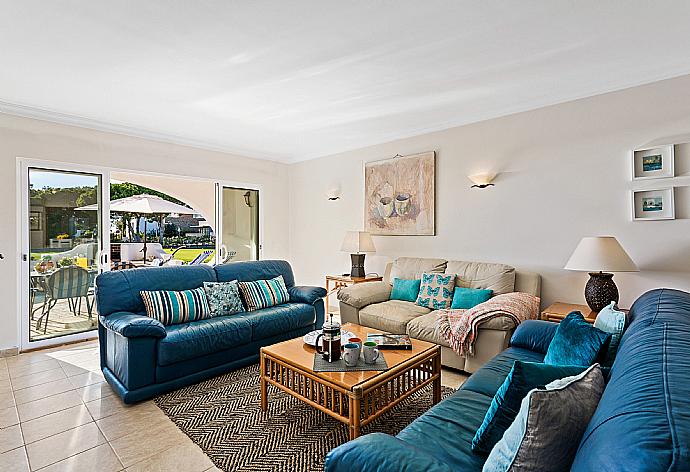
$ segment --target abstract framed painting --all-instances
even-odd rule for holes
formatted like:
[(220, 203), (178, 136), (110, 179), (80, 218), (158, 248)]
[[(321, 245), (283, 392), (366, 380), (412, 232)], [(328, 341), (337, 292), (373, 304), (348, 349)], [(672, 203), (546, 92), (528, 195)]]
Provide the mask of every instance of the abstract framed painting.
[(365, 163), (365, 210), (365, 230), (374, 235), (435, 235), (435, 151), (421, 153)]

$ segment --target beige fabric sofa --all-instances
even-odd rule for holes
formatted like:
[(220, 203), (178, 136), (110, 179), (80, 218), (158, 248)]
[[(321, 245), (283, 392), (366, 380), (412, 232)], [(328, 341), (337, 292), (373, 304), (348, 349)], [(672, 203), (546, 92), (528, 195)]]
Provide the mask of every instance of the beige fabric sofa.
[(383, 281), (362, 283), (343, 288), (338, 293), (342, 323), (350, 322), (392, 333), (408, 333), (411, 338), (428, 341), (441, 345), (442, 365), (472, 373), (487, 361), (506, 348), (515, 326), (510, 320), (501, 318), (488, 321), (480, 327), (475, 346), (475, 356), (462, 357), (456, 354), (439, 334), (436, 322), (437, 312), (410, 302), (389, 299), (394, 278), (411, 279), (419, 278), (426, 272), (456, 274), (456, 286), (494, 290), (494, 295), (518, 291), (540, 296), (541, 280), (539, 274), (521, 271), (504, 264), (445, 260), (441, 259), (400, 257), (387, 265)]

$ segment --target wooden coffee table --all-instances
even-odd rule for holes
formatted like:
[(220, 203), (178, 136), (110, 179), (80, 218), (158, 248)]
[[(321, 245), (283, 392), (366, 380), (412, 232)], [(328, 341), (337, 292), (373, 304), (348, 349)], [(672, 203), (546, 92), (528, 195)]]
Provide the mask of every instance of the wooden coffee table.
[[(267, 385), (271, 384), (349, 426), (349, 436), (351, 440), (359, 436), (360, 428), (388, 411), (407, 397), (429, 385), (433, 385), (433, 404), (441, 401), (441, 363), (439, 346), (425, 341), (412, 340), (413, 350), (381, 350), (389, 368), (385, 371), (318, 372), (312, 371), (315, 349), (305, 344), (301, 337), (261, 348), (260, 360), (261, 366), (261, 409), (266, 412), (268, 405)], [(368, 333), (380, 333), (381, 331), (349, 323), (342, 326), (343, 330), (351, 331), (365, 341)]]

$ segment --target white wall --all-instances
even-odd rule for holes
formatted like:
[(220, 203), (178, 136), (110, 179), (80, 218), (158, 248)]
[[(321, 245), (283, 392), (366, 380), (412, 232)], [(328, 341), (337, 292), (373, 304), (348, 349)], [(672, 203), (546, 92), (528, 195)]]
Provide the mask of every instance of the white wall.
[[(386, 261), (399, 256), (422, 256), (505, 263), (538, 272), (543, 275), (543, 305), (553, 301), (584, 302), (583, 288), (588, 276), (561, 269), (581, 237), (588, 235), (615, 235), (641, 269), (639, 273), (616, 275), (623, 307), (629, 306), (644, 290), (664, 286), (690, 290), (690, 187), (690, 153), (687, 145), (681, 148), (676, 163), (677, 173), (685, 176), (674, 179), (678, 220), (670, 221), (631, 222), (630, 188), (648, 188), (671, 183), (666, 179), (632, 184), (629, 151), (651, 142), (690, 141), (690, 76), (672, 80), (402, 140), (296, 164), (290, 167), (290, 258), (300, 283), (323, 283), (324, 274), (349, 272), (349, 255), (338, 252), (345, 231), (363, 227), (363, 162), (432, 150), (437, 151), (436, 192), (436, 236), (399, 237), (374, 237), (378, 253), (367, 256), (366, 271), (382, 272)], [(483, 190), (472, 189), (466, 176), (482, 171), (500, 172), (494, 187)], [(342, 198), (334, 202), (326, 200), (327, 189), (337, 186), (342, 187)]]
[(0, 114), (0, 228), (0, 252), (6, 256), (0, 263), (0, 295), (3, 305), (0, 315), (0, 350), (16, 347), (19, 342), (19, 289), (18, 270), (19, 258), (17, 232), (20, 217), (17, 213), (18, 184), (17, 177), (17, 157), (22, 157), (61, 162), (104, 166), (135, 171), (159, 172), (182, 176), (211, 178), (234, 182), (262, 185), (262, 204), (265, 212), (263, 257), (268, 258), (287, 258), (289, 254), (289, 241), (286, 229), (289, 223), (287, 166), (282, 164), (146, 140), (23, 118)]

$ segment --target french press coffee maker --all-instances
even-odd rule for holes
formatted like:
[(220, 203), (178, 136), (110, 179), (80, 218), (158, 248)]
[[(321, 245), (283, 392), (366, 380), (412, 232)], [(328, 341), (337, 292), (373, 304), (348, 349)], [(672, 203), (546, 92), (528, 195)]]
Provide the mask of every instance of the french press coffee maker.
[[(331, 313), (330, 317), (330, 321), (324, 322), (322, 332), (317, 337), (315, 343), (317, 353), (322, 354), (323, 358), (329, 362), (333, 362), (339, 360), (341, 356), (341, 325), (333, 320), (333, 316)], [(320, 345), (320, 339), (322, 343)]]

